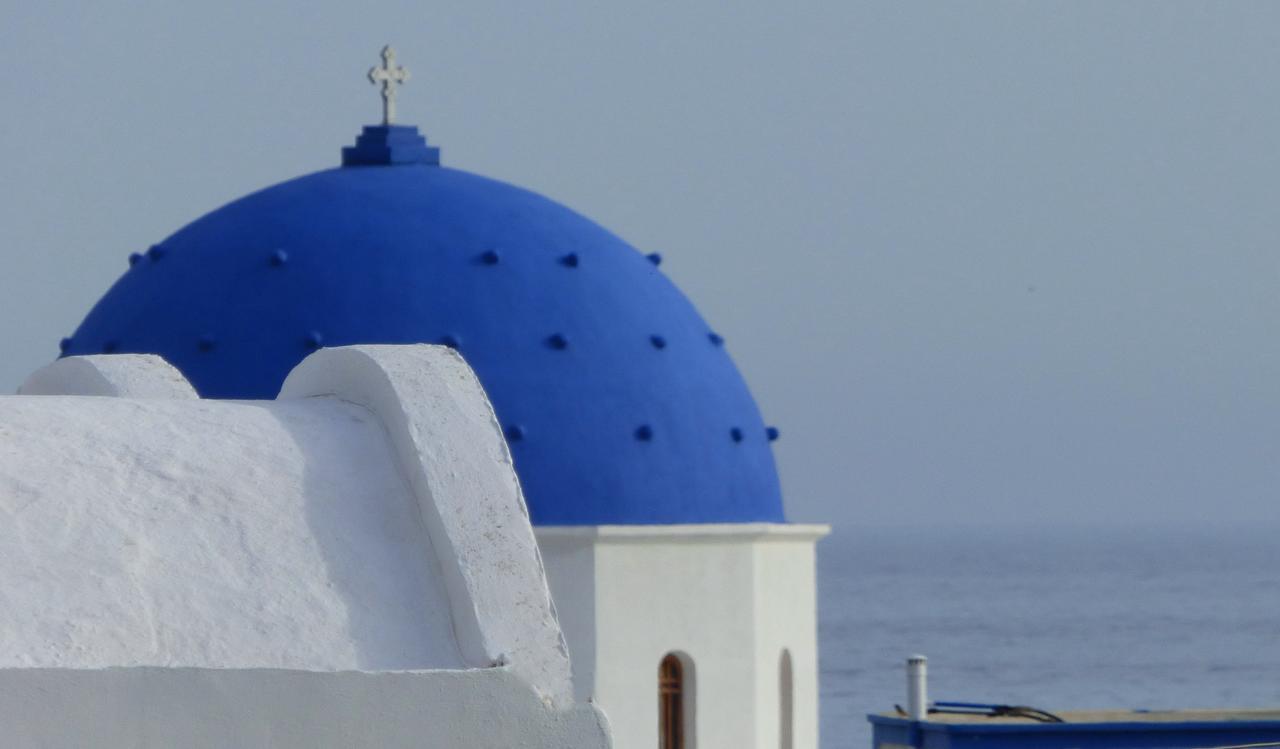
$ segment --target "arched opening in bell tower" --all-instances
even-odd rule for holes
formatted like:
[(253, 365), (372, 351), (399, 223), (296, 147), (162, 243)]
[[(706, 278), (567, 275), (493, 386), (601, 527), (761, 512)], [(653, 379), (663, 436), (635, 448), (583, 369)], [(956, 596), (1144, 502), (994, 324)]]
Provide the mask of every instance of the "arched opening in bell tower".
[(793, 749), (794, 743), (794, 710), (792, 658), (788, 649), (782, 649), (779, 664), (779, 723), (780, 735), (779, 746), (783, 749)]
[(694, 681), (693, 661), (686, 656), (672, 652), (665, 655), (661, 660), (658, 671), (659, 681), (659, 749), (693, 749)]

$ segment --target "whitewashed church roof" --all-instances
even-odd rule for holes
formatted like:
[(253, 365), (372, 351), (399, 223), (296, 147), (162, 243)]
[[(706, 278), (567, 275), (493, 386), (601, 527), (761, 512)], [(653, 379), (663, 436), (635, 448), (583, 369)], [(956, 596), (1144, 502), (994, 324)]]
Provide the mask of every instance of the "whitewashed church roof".
[(96, 394), (0, 396), (0, 669), (135, 666), (298, 669), (315, 671), (485, 668), (503, 664), (551, 701), (570, 700), (568, 658), (552, 609), (532, 531), (499, 427), (475, 377), (456, 352), (433, 346), (322, 349), (297, 367), (277, 401), (202, 401), (155, 356), (65, 358), (30, 378), (22, 391)]
[(448, 602), (414, 498), (396, 469), (387, 437), (375, 416), (359, 406), (331, 399), (256, 402), (137, 400), (96, 397), (22, 396), (0, 399), (0, 576), (0, 666), (92, 668), (114, 666), (276, 667), (308, 670), (454, 668), (463, 666), (451, 629)]

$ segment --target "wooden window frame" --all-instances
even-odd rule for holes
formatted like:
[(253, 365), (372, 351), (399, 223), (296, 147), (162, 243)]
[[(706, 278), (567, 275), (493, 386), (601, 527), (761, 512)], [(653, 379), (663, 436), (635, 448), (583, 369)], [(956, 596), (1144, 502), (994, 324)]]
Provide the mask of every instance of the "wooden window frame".
[(690, 745), (686, 741), (686, 698), (685, 665), (678, 655), (669, 652), (660, 662), (658, 671), (659, 723), (658, 749), (690, 749)]

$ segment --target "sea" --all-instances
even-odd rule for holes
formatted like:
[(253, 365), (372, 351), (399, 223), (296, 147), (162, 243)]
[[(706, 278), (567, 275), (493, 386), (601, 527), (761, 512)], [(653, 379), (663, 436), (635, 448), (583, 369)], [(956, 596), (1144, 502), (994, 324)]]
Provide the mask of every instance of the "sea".
[(905, 704), (905, 657), (916, 652), (929, 657), (929, 699), (1027, 705), (1052, 711), (1086, 708), (1280, 707), (1280, 529), (1196, 529), (838, 528), (819, 544), (818, 564), (821, 745), (824, 749), (870, 749), (870, 728), (865, 715)]

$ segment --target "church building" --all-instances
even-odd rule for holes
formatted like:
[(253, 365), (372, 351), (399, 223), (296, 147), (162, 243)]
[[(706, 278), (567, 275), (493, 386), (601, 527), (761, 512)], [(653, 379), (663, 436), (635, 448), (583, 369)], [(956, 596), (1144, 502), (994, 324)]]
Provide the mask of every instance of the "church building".
[[(771, 447), (780, 432), (765, 423), (725, 341), (663, 272), (660, 254), (642, 252), (573, 210), (518, 187), (448, 167), (415, 127), (395, 123), (395, 90), (407, 76), (388, 47), (370, 77), (382, 90), (385, 117), (341, 151), (341, 166), (292, 179), (233, 201), (128, 258), (128, 268), (61, 345), (62, 359), (32, 376), (18, 396), (0, 398), (0, 503), (29, 519), (1, 531), (0, 594), (35, 610), (0, 614), (0, 721), (13, 707), (10, 674), (91, 669), (102, 682), (136, 680), (163, 702), (192, 698), (229, 706), (241, 688), (269, 693), (298, 719), (350, 725), (359, 710), (397, 722), (413, 703), (437, 700), (428, 717), (491, 696), (503, 718), (464, 709), (452, 717), (461, 744), (421, 738), (429, 746), (500, 746), (507, 738), (474, 736), (527, 723), (532, 738), (504, 745), (687, 749), (817, 748), (818, 706), (814, 549), (827, 527), (787, 523)], [(98, 696), (102, 711), (146, 709), (125, 697), (114, 707)], [(264, 713), (245, 724), (280, 731)], [(252, 683), (252, 673), (278, 675), (279, 684)], [(163, 674), (188, 668), (188, 682)]]

